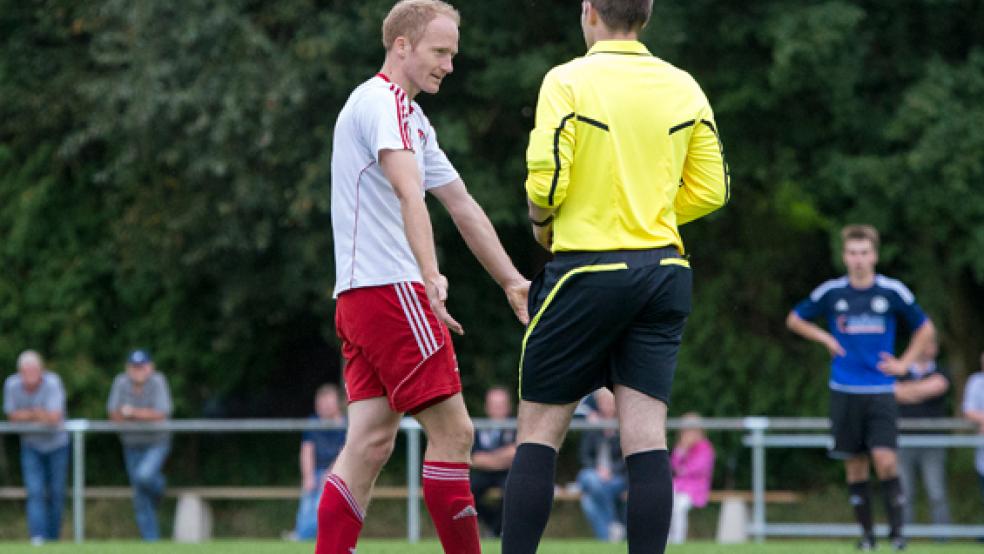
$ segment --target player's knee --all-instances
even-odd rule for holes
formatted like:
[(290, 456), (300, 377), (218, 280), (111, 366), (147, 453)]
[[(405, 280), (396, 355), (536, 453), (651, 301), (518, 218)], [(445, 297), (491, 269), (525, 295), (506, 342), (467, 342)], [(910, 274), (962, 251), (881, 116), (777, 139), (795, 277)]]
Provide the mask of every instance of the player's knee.
[(383, 466), (390, 457), (394, 449), (394, 442), (391, 436), (381, 434), (377, 434), (369, 437), (361, 443), (359, 458), (370, 467), (375, 468), (379, 468)]
[(443, 452), (445, 456), (451, 456), (455, 458), (459, 458), (463, 456), (467, 457), (471, 450), (474, 438), (474, 427), (471, 421), (464, 417), (463, 419), (451, 424), (445, 426), (439, 430), (435, 430), (428, 439), (436, 448)]

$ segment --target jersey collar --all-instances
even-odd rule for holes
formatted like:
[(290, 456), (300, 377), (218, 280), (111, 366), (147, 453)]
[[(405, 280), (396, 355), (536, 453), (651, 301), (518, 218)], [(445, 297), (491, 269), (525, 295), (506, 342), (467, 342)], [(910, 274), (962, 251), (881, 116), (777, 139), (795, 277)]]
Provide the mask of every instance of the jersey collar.
[(635, 40), (602, 40), (596, 42), (590, 49), (586, 55), (590, 55), (603, 53), (624, 55), (647, 56), (652, 56), (644, 44)]

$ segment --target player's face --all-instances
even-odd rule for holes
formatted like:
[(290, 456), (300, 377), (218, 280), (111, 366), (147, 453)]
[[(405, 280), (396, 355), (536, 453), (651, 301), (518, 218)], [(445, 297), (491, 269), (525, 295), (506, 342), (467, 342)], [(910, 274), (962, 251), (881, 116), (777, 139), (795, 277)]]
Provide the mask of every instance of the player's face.
[(489, 417), (493, 419), (503, 419), (508, 418), (511, 412), (511, 401), (509, 395), (504, 391), (496, 389), (488, 393), (486, 399), (486, 412)]
[(315, 410), (319, 417), (324, 418), (333, 418), (337, 416), (340, 411), (339, 409), (340, 403), (337, 395), (330, 392), (325, 392), (318, 396), (316, 400)]
[(457, 54), (459, 33), (456, 23), (446, 16), (440, 15), (429, 22), (425, 31), (418, 44), (414, 45), (406, 61), (406, 75), (415, 89), (433, 94), (437, 93), (444, 77), (453, 71), (452, 59)]
[(874, 273), (874, 269), (877, 262), (877, 253), (872, 242), (866, 239), (850, 240), (845, 242), (843, 252), (843, 261), (847, 270), (850, 275), (859, 276), (867, 276)]

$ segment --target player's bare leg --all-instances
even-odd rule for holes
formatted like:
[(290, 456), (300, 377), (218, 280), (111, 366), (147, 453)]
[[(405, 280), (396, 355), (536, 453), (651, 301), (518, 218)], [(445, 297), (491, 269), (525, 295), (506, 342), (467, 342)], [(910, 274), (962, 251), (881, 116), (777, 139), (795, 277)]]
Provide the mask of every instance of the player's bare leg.
[(566, 433), (577, 404), (554, 405), (520, 401), (518, 411), (517, 450), (506, 482), (503, 504), (503, 527), (502, 554), (531, 554), (535, 552), (547, 523), (552, 506), (557, 453)]
[(862, 454), (845, 460), (845, 471), (849, 494), (849, 499), (853, 509), (855, 517), (862, 530), (862, 536), (857, 546), (861, 550), (872, 550), (876, 546), (873, 531), (873, 518), (871, 504), (871, 496), (869, 480), (870, 474), (870, 464), (867, 454)]
[(667, 449), (665, 426), (667, 407), (664, 402), (636, 390), (617, 384), (614, 389), (619, 422), (620, 439), (628, 471), (627, 528), (628, 553), (663, 553), (665, 549), (672, 512), (673, 499), (672, 476)]
[(354, 550), (371, 495), (372, 488), (381, 469), (391, 455), (401, 415), (392, 411), (385, 396), (350, 403), (348, 410), (348, 439), (338, 457), (326, 482), (318, 512), (319, 522), (315, 554), (347, 554)]
[(428, 439), (423, 463), (423, 489), (425, 503), (430, 513), (445, 552), (459, 554), (477, 554), (481, 553), (475, 504), (470, 488), (469, 470), (470, 452), (474, 437), (474, 429), (463, 400), (462, 395), (458, 393), (417, 413), (415, 417), (423, 427)]

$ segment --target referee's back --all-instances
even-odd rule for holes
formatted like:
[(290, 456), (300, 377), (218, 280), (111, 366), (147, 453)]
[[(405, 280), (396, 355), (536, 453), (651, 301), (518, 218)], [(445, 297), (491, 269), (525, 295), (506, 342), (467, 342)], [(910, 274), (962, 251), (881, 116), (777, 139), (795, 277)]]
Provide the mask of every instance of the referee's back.
[(687, 73), (651, 55), (643, 44), (633, 40), (598, 41), (585, 56), (551, 69), (544, 80), (538, 101), (537, 118), (527, 153), (528, 176), (526, 187), (529, 199), (538, 206), (556, 209), (552, 251), (599, 251), (653, 248), (674, 245), (682, 254), (683, 246), (677, 226), (705, 215), (726, 204), (729, 196), (729, 180), (712, 110), (697, 82)]

